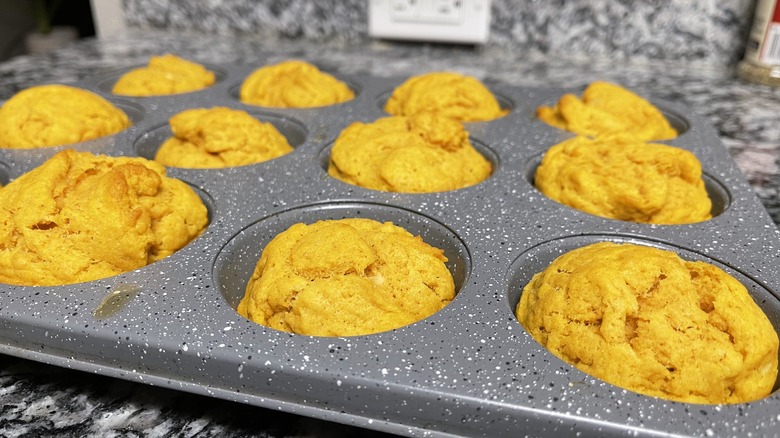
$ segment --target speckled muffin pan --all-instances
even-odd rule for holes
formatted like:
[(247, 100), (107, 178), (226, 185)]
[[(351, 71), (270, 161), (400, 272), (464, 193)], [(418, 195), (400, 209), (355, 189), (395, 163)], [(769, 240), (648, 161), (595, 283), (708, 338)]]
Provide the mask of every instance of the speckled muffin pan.
[[(240, 104), (236, 93), (243, 79), (259, 65), (208, 66), (217, 72), (218, 82), (208, 90), (172, 96), (137, 98), (111, 96), (110, 87), (125, 68), (76, 85), (101, 93), (129, 113), (134, 126), (119, 134), (69, 147), (101, 154), (152, 157), (160, 143), (170, 135), (167, 118), (187, 108), (221, 106), (243, 109), (278, 128), (295, 148), (292, 153), (267, 162), (234, 168), (205, 170), (170, 168), (168, 174), (192, 184), (210, 209), (210, 224), (202, 236), (172, 256), (138, 270), (98, 281), (57, 287), (0, 286), (0, 352), (96, 373), (404, 435), (419, 436), (566, 436), (652, 435), (717, 436), (764, 435), (780, 430), (780, 396), (777, 391), (763, 400), (737, 405), (701, 405), (672, 402), (636, 394), (591, 377), (556, 358), (530, 337), (513, 315), (522, 289), (532, 276), (565, 251), (597, 241), (631, 242), (675, 251), (684, 258), (711, 262), (740, 279), (778, 330), (780, 326), (780, 241), (776, 228), (710, 126), (693, 109), (655, 100), (682, 135), (665, 143), (689, 149), (700, 158), (713, 205), (713, 220), (685, 225), (647, 225), (600, 218), (560, 205), (538, 192), (531, 183), (536, 166), (547, 148), (571, 136), (534, 118), (535, 107), (555, 103), (562, 93), (582, 90), (516, 88), (497, 83), (487, 84), (511, 112), (499, 120), (466, 124), (474, 145), (495, 165), (493, 175), (483, 183), (461, 190), (429, 194), (396, 194), (362, 189), (331, 178), (326, 171), (331, 142), (351, 121), (369, 122), (386, 115), (381, 107), (392, 89), (406, 79), (338, 75), (356, 91), (356, 99), (336, 106), (302, 110), (261, 108)], [(294, 335), (265, 328), (238, 315), (235, 309), (262, 249), (271, 238), (294, 223), (346, 217), (363, 217), (397, 224), (445, 251), (458, 295), (446, 308), (425, 320), (393, 331), (365, 336), (329, 338)], [(33, 168), (64, 147), (0, 151), (0, 178), (4, 184)]]

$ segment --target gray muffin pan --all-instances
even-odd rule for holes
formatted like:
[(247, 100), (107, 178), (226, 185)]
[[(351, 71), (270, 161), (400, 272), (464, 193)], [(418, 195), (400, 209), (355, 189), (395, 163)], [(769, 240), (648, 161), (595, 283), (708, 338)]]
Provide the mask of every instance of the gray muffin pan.
[[(780, 431), (780, 396), (777, 391), (763, 400), (735, 405), (704, 405), (673, 402), (633, 393), (589, 376), (556, 358), (531, 338), (513, 315), (523, 286), (557, 256), (576, 247), (600, 241), (632, 242), (671, 250), (685, 258), (713, 262), (742, 281), (776, 328), (780, 328), (780, 241), (776, 228), (742, 176), (715, 132), (694, 110), (668, 102), (655, 102), (683, 134), (665, 143), (691, 150), (702, 161), (707, 188), (714, 202), (712, 221), (683, 225), (646, 225), (596, 217), (556, 203), (537, 191), (530, 181), (544, 151), (572, 135), (536, 120), (533, 112), (539, 104), (553, 104), (567, 90), (511, 87), (496, 82), (487, 84), (511, 112), (499, 120), (466, 124), (475, 145), (496, 167), (486, 182), (460, 190), (429, 194), (384, 193), (351, 186), (327, 176), (326, 168), (331, 144), (341, 130), (354, 121), (368, 122), (386, 116), (381, 107), (392, 89), (407, 79), (338, 75), (355, 89), (357, 97), (348, 103), (315, 109), (293, 110), (252, 107), (237, 101), (241, 81), (258, 66), (211, 66), (218, 74), (218, 83), (204, 91), (165, 97), (136, 98), (111, 96), (110, 87), (124, 69), (76, 85), (101, 93), (130, 114), (134, 126), (114, 136), (69, 146), (101, 154), (152, 157), (158, 145), (170, 135), (167, 118), (187, 108), (221, 106), (243, 109), (277, 126), (295, 148), (291, 154), (263, 163), (233, 168), (204, 170), (169, 168), (169, 175), (185, 181), (198, 190), (210, 210), (210, 225), (202, 236), (170, 257), (136, 271), (92, 282), (56, 287), (0, 286), (0, 352), (85, 371), (403, 435), (418, 436), (604, 436), (647, 435), (726, 436), (769, 435)], [(265, 243), (294, 223), (346, 217), (362, 217), (395, 223), (445, 251), (457, 288), (457, 297), (440, 312), (414, 324), (384, 333), (351, 337), (314, 337), (289, 334), (266, 328), (237, 315), (235, 308)], [(38, 165), (63, 147), (0, 151), (0, 176), (3, 184)]]

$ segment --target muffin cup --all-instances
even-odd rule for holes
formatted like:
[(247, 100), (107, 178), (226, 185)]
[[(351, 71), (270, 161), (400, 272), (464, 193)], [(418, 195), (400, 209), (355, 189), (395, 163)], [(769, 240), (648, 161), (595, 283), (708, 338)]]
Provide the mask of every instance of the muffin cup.
[[(287, 140), (287, 141), (293, 149), (304, 143), (308, 134), (304, 125), (300, 122), (292, 118), (264, 112), (250, 110), (246, 112), (261, 122), (272, 124)], [(167, 121), (165, 124), (152, 128), (141, 135), (135, 142), (135, 153), (147, 159), (154, 160), (158, 150), (163, 143), (173, 136), (169, 123)]]
[[(626, 243), (646, 246), (673, 252), (685, 261), (702, 261), (720, 268), (743, 284), (752, 298), (768, 318), (772, 324), (776, 332), (780, 333), (780, 302), (775, 295), (762, 284), (755, 280), (745, 273), (718, 260), (691, 249), (679, 247), (670, 242), (653, 241), (646, 238), (624, 235), (609, 235), (591, 234), (564, 237), (539, 244), (523, 252), (512, 264), (507, 273), (508, 280), (507, 301), (510, 311), (514, 313), (522, 294), (523, 289), (535, 274), (544, 271), (556, 258), (575, 249), (601, 242), (609, 242), (621, 244)], [(773, 393), (780, 387), (780, 374), (773, 387)], [(780, 351), (777, 358), (780, 360)]]
[[(498, 171), (500, 164), (499, 156), (489, 147), (481, 141), (470, 137), (469, 141), (477, 152), (490, 162), (491, 168), (491, 175), (486, 178), (486, 180)], [(334, 142), (331, 142), (320, 151), (318, 159), (320, 167), (327, 175), (330, 162), (330, 157)], [(374, 189), (366, 189), (367, 190), (376, 190)], [(483, 181), (476, 184), (481, 184)]]
[[(94, 78), (90, 81), (96, 89), (106, 94), (121, 97), (145, 99), (148, 98), (167, 97), (165, 95), (145, 96), (130, 96), (119, 94), (113, 94), (112, 89), (120, 77), (134, 69), (145, 67), (148, 65), (146, 64), (115, 69), (104, 73)], [(215, 79), (215, 84), (222, 82), (227, 76), (227, 71), (220, 67), (212, 64), (197, 62), (199, 61), (189, 60), (197, 63), (214, 73)], [(204, 90), (195, 90), (195, 91), (173, 94), (178, 95), (196, 93)]]
[[(510, 97), (497, 90), (498, 86), (497, 84), (490, 84), (486, 83), (485, 85), (493, 95), (497, 101), (501, 110), (506, 110), (510, 113), (516, 105)], [(383, 112), (386, 118), (392, 115), (384, 111), (384, 109), (394, 90), (394, 88), (385, 91), (380, 94), (376, 100), (376, 104), (379, 110)], [(467, 125), (474, 123), (484, 123), (491, 122), (498, 119), (493, 119), (495, 120), (463, 122)], [(401, 86), (400, 82), (395, 86)]]
[[(715, 177), (709, 174), (705, 171), (702, 172), (702, 178), (706, 192), (712, 204), (710, 214), (714, 218), (720, 215), (727, 210), (731, 201), (731, 195), (727, 187)], [(528, 183), (535, 187), (535, 178), (536, 172), (541, 163), (544, 156), (544, 152), (530, 158), (525, 164), (525, 177)], [(584, 214), (591, 214), (580, 210), (566, 206), (566, 207)], [(663, 226), (676, 226), (677, 224), (666, 224)], [(539, 191), (540, 195), (545, 196), (545, 194)], [(550, 202), (558, 202), (551, 199)]]
[(445, 265), (453, 276), (456, 294), (467, 280), (471, 265), (467, 248), (453, 232), (434, 220), (409, 210), (377, 204), (343, 202), (308, 205), (280, 212), (252, 224), (233, 237), (221, 251), (215, 262), (213, 277), (217, 280), (217, 286), (229, 306), (235, 309), (245, 292), (248, 283), (263, 250), (270, 240), (293, 225), (299, 223), (311, 224), (321, 220), (332, 220), (350, 218), (361, 218), (370, 219), (380, 222), (390, 222), (421, 238), (430, 245), (443, 250), (448, 260)]

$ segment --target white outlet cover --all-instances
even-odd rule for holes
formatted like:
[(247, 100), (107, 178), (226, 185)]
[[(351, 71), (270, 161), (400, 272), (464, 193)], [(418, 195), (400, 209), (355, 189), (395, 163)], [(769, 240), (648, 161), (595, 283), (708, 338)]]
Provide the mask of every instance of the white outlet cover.
[(369, 0), (369, 35), (377, 38), (422, 41), (447, 42), (469, 44), (484, 44), (488, 40), (490, 25), (490, 0)]

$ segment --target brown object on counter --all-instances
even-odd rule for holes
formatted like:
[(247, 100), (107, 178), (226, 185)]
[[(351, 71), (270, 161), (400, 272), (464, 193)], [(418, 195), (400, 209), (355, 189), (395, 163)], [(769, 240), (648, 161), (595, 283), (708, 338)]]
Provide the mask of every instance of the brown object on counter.
[(759, 84), (780, 87), (780, 3), (776, 0), (758, 0), (756, 4), (753, 23), (745, 53), (744, 58), (738, 65), (738, 74), (742, 79)]

